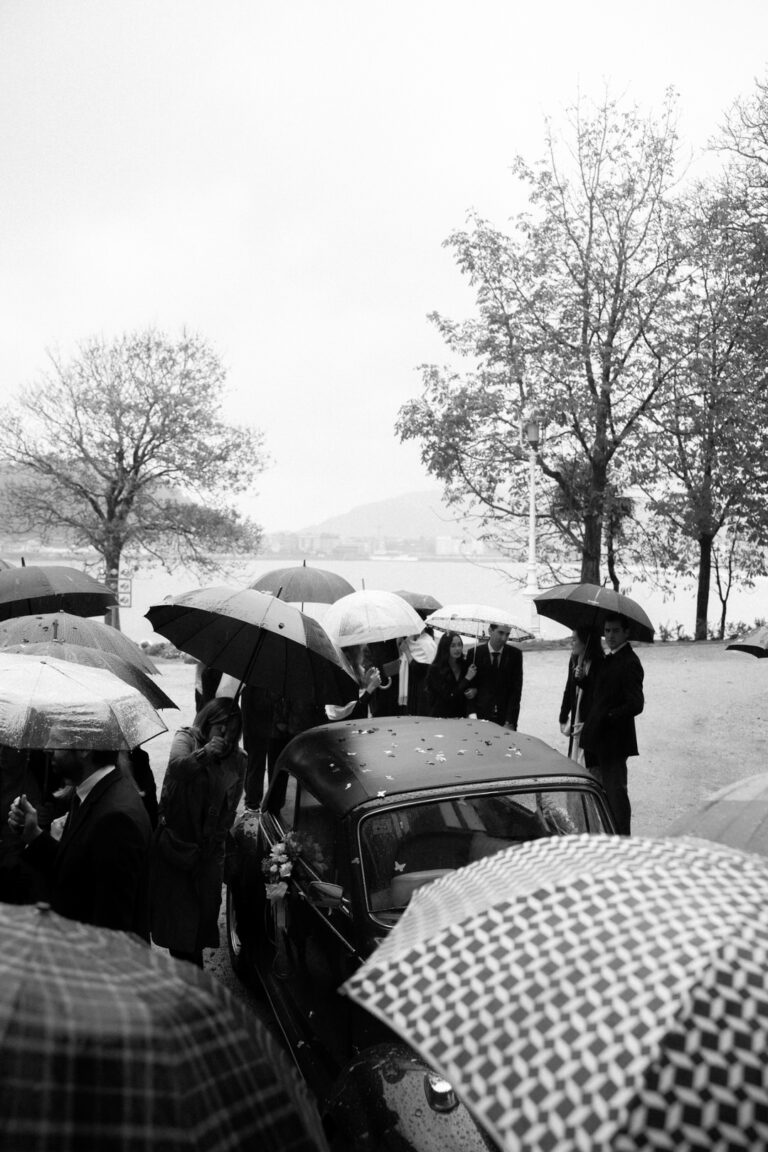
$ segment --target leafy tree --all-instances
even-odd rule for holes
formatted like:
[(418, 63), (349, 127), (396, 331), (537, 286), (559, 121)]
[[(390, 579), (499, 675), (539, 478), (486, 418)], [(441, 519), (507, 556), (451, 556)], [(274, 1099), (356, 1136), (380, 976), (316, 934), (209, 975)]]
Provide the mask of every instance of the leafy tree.
[[(679, 548), (683, 573), (697, 575), (695, 639), (707, 639), (714, 542), (721, 529), (730, 525), (732, 545), (738, 538), (742, 560), (747, 546), (755, 555), (743, 570), (747, 578), (768, 539), (767, 479), (764, 465), (768, 427), (768, 244), (763, 226), (746, 218), (744, 202), (733, 198), (728, 181), (716, 192), (699, 191), (690, 201), (684, 228), (688, 256), (685, 279), (677, 295), (675, 324), (665, 352), (669, 366), (665, 404), (650, 408), (645, 420), (652, 437), (639, 449), (634, 479), (646, 489), (660, 536), (691, 541), (695, 549)], [(733, 549), (730, 554), (731, 578), (724, 582), (725, 547), (718, 558), (718, 590), (721, 598), (736, 577)], [(655, 455), (657, 469), (648, 468)]]
[(622, 458), (636, 440), (647, 412), (662, 397), (669, 365), (663, 352), (682, 251), (677, 239), (677, 211), (672, 197), (676, 162), (674, 99), (669, 96), (660, 121), (620, 109), (608, 99), (588, 117), (579, 105), (571, 112), (568, 137), (558, 139), (548, 126), (546, 158), (531, 168), (518, 158), (514, 172), (528, 191), (529, 211), (517, 216), (508, 235), (473, 215), (469, 230), (456, 232), (446, 242), (476, 292), (478, 316), (462, 324), (432, 315), (452, 355), (467, 368), (422, 366), (422, 396), (401, 408), (397, 428), (402, 439), (419, 439), (426, 468), (443, 482), (449, 502), (467, 501), (491, 531), (524, 517), (527, 471), (518, 428), (526, 409), (536, 409), (547, 430), (537, 454), (543, 492), (541, 518), (562, 545), (581, 559), (581, 580), (599, 582), (605, 529), (615, 546), (626, 479)]
[(226, 374), (219, 358), (201, 338), (184, 333), (177, 341), (153, 330), (125, 335), (109, 343), (96, 339), (84, 343), (70, 361), (50, 355), (51, 369), (0, 413), (0, 458), (10, 467), (3, 493), (5, 525), (14, 532), (33, 532), (44, 540), (61, 533), (74, 545), (92, 547), (103, 559), (108, 578), (114, 582), (125, 549), (144, 549), (169, 567), (177, 562), (206, 570), (214, 568), (213, 551), (252, 551), (257, 547), (261, 531), (226, 503), (233, 493), (246, 491), (264, 464), (261, 432), (228, 426), (219, 415)]
[(733, 160), (731, 170), (732, 178), (739, 188), (744, 204), (745, 213), (754, 220), (768, 226), (768, 78), (756, 81), (754, 93), (736, 101), (727, 115), (716, 146), (729, 152)]

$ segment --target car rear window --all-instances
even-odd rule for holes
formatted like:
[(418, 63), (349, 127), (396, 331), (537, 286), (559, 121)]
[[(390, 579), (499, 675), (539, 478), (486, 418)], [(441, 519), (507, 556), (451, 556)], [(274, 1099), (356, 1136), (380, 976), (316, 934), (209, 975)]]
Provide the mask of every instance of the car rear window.
[(506, 793), (478, 794), (432, 800), (375, 812), (363, 818), (360, 825), (361, 859), (369, 911), (378, 918), (396, 917), (407, 904), (414, 890), (438, 876), (513, 845), (548, 836), (607, 831), (595, 798), (589, 792), (573, 790), (532, 790)]

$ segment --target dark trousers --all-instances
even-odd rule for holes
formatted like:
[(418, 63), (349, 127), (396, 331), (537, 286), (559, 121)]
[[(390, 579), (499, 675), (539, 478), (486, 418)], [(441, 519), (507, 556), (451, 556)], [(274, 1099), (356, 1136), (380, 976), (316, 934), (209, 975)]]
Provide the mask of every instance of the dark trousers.
[(627, 759), (601, 759), (598, 765), (589, 768), (592, 773), (602, 785), (606, 793), (616, 826), (617, 832), (622, 835), (630, 836), (631, 812), (631, 806), (628, 794), (627, 779)]

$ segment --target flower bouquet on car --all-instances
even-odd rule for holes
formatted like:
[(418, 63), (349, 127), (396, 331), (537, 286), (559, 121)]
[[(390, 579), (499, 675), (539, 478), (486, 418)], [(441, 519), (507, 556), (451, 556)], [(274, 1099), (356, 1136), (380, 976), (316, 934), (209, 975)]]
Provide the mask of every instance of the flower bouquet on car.
[(298, 837), (293, 833), (288, 833), (282, 840), (273, 845), (269, 853), (262, 862), (262, 870), (265, 880), (265, 887), (267, 898), (272, 902), (283, 899), (287, 893), (288, 881), (292, 873), (294, 864), (301, 854), (301, 844)]

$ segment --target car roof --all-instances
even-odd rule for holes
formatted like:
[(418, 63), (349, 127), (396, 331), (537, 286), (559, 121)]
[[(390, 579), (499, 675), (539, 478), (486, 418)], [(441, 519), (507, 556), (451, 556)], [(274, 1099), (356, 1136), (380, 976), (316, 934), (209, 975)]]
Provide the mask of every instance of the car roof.
[(537, 738), (486, 721), (393, 716), (373, 718), (367, 721), (346, 721), (317, 726), (293, 738), (279, 758), (277, 767), (289, 770), (322, 803), (341, 816), (369, 800), (458, 785), (523, 780), (532, 777), (569, 777), (594, 784), (594, 777), (582, 767)]

